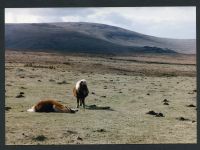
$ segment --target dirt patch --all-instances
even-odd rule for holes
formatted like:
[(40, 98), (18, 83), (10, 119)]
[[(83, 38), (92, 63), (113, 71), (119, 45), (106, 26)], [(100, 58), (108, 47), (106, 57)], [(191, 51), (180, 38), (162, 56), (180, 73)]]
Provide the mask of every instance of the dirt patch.
[(158, 113), (152, 110), (150, 111), (145, 114), (154, 115), (156, 117), (164, 117), (163, 113)]

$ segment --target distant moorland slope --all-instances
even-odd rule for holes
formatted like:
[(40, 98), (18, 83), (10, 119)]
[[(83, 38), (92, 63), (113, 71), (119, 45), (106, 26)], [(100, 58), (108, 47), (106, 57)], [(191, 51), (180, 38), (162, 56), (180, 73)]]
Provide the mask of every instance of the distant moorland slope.
[(77, 52), (114, 54), (127, 54), (136, 52), (145, 53), (173, 53), (196, 54), (196, 39), (176, 39), (162, 38), (146, 35), (132, 31), (117, 27), (103, 24), (80, 22), (61, 22), (59, 23), (34, 23), (12, 24), (5, 24), (5, 43), (6, 49), (24, 50), (45, 51), (72, 52)]

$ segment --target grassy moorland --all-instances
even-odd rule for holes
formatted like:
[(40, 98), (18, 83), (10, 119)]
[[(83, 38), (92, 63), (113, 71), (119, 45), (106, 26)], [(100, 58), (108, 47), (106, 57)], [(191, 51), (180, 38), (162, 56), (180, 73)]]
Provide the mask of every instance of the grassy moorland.
[[(196, 143), (197, 139), (196, 92), (196, 64), (195, 55), (154, 55), (150, 54), (125, 57), (113, 56), (76, 55), (72, 54), (65, 55), (49, 53), (40, 53), (6, 51), (5, 73), (6, 75), (5, 111), (6, 123), (6, 144), (10, 145), (17, 144), (23, 145), (48, 144), (104, 144), (167, 143)], [(40, 100), (49, 98), (57, 100), (63, 104), (73, 108), (76, 108), (76, 101), (72, 94), (72, 89), (77, 81), (83, 78), (87, 80), (90, 93), (86, 100), (86, 105), (96, 105), (98, 108), (90, 109), (86, 109), (80, 108), (76, 114), (54, 113), (28, 113), (26, 110)], [(25, 93), (19, 98), (15, 98), (20, 92)], [(111, 109), (101, 109), (101, 106), (109, 106)], [(158, 114), (153, 115), (153, 111)]]

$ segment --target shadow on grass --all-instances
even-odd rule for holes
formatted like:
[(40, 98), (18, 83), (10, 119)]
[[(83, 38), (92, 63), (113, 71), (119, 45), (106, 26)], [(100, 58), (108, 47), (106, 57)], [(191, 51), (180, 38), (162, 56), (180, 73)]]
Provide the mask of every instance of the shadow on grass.
[(86, 104), (85, 109), (94, 110), (102, 110), (115, 111), (113, 109), (108, 106), (101, 106), (91, 105), (87, 105)]
[(31, 138), (33, 139), (31, 140), (40, 141), (44, 141), (48, 138), (43, 135), (40, 135), (36, 137)]

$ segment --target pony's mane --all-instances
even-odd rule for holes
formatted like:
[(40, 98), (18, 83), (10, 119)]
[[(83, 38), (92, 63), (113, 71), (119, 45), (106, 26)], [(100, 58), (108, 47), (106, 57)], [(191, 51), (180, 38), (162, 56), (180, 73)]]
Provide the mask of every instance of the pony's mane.
[(81, 79), (83, 80), (79, 80), (76, 84), (76, 89), (77, 91), (80, 87), (80, 83), (83, 82), (86, 86), (87, 84), (87, 83), (85, 79)]

